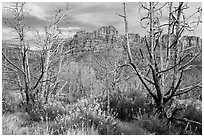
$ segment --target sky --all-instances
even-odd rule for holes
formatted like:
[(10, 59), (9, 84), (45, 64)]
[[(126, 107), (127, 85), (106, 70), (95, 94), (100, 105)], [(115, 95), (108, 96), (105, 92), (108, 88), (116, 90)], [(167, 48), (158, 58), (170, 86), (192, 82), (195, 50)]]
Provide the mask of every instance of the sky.
[[(26, 4), (25, 11), (29, 11), (26, 17), (26, 25), (30, 26), (32, 31), (28, 33), (28, 37), (32, 37), (34, 31), (43, 32), (45, 26), (54, 14), (54, 10), (59, 6), (64, 7), (68, 4), (68, 9), (66, 21), (61, 24), (60, 29), (63, 33), (65, 37), (69, 37), (74, 35), (78, 31), (82, 30), (91, 31), (98, 29), (103, 26), (107, 26), (112, 25), (118, 30), (120, 34), (124, 34), (124, 20), (115, 13), (122, 13), (123, 11), (122, 3), (120, 2), (74, 2), (66, 3), (58, 2), (27, 2)], [(142, 28), (140, 20), (146, 14), (144, 10), (141, 9), (141, 3), (137, 2), (127, 2), (127, 15), (129, 28), (129, 32), (138, 34), (142, 36), (147, 35), (147, 29)], [(16, 36), (9, 27), (2, 23), (2, 39), (8, 39), (15, 38)], [(190, 8), (186, 11), (186, 15), (189, 16), (196, 11), (196, 8), (203, 5), (200, 3), (188, 3)], [(184, 34), (188, 35), (194, 35), (202, 37), (202, 25), (199, 25), (194, 32), (188, 33), (190, 32)], [(10, 5), (10, 3), (3, 2), (2, 5), (3, 9)], [(167, 18), (167, 15), (163, 15), (163, 19)], [(197, 20), (197, 15), (192, 19)], [(3, 10), (3, 15), (7, 13)], [(6, 17), (10, 17), (7, 14)]]

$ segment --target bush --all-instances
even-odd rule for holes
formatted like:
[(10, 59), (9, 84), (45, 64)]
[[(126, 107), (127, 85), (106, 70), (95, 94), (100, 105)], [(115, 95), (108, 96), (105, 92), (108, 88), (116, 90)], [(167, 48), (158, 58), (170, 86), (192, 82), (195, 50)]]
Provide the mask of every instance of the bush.
[[(59, 126), (56, 125), (60, 125), (55, 122), (53, 121), (40, 122), (36, 122), (28, 124), (26, 120), (24, 119), (25, 117), (25, 115), (21, 113), (14, 113), (16, 114), (3, 115), (2, 124), (2, 134), (5, 135), (56, 135), (54, 134), (60, 135), (58, 134), (67, 135), (98, 135), (98, 131), (92, 127), (88, 128), (85, 127), (76, 129), (72, 127), (66, 127), (64, 129), (66, 128), (66, 130), (63, 130), (63, 133), (62, 130), (63, 128)], [(52, 130), (55, 129), (52, 127), (55, 127), (56, 130)], [(22, 114), (23, 116), (23, 117), (21, 116)]]
[[(173, 134), (186, 135), (202, 134), (202, 126), (199, 126), (201, 125), (191, 123), (188, 128), (189, 129), (185, 130), (187, 123), (186, 121), (182, 121), (174, 119), (168, 124), (167, 123), (167, 119), (163, 118), (164, 119), (159, 119), (157, 115), (149, 117), (148, 119), (146, 116), (145, 118), (143, 114), (140, 120), (142, 127), (152, 134), (161, 135), (169, 135)], [(178, 112), (175, 117), (178, 118), (182, 118), (180, 119), (186, 118), (190, 120), (196, 121), (202, 123), (202, 111), (200, 110), (200, 106), (199, 108), (196, 103), (190, 102), (192, 103), (188, 104), (186, 108), (185, 107), (183, 111), (178, 111)]]
[(145, 119), (140, 120), (142, 127), (148, 132), (152, 134), (159, 135), (167, 135), (174, 134), (174, 132), (171, 127), (172, 126), (168, 126), (165, 121), (161, 120), (160, 121), (157, 117), (151, 116), (151, 118)]
[[(189, 104), (186, 109), (184, 113), (184, 116), (183, 117), (188, 119), (191, 120), (201, 123), (202, 123), (202, 110), (200, 110), (196, 108), (196, 104), (192, 104), (194, 103), (190, 104)], [(200, 134), (201, 136), (202, 132), (202, 126), (200, 125), (191, 123), (190, 126), (190, 131), (196, 134)]]
[(140, 126), (138, 121), (134, 121), (130, 123), (128, 122), (120, 122), (117, 126), (118, 131), (122, 132), (121, 133), (121, 134), (126, 135), (143, 135), (147, 134), (145, 132)]
[(14, 92), (10, 93), (4, 94), (2, 96), (2, 113), (4, 114), (9, 113), (13, 113), (17, 110), (18, 110), (20, 102), (21, 102), (21, 95), (17, 93), (13, 93)]
[[(74, 104), (69, 104), (65, 107), (58, 102), (54, 100), (51, 101), (47, 104), (43, 106), (38, 102), (40, 104), (29, 104), (33, 107), (27, 115), (29, 118), (25, 119), (19, 116), (16, 116), (16, 119), (21, 119), (25, 121), (22, 124), (18, 122), (11, 125), (14, 126), (9, 129), (5, 126), (4, 128), (5, 134), (24, 134), (45, 135), (43, 134), (50, 135), (57, 135), (74, 134), (86, 135), (91, 134), (111, 135), (134, 134), (141, 134), (142, 130), (134, 125), (133, 124), (127, 125), (130, 123), (124, 123), (119, 120), (115, 118), (105, 111), (101, 110), (101, 105), (94, 99), (89, 99), (83, 98), (85, 99), (78, 100), (78, 102)], [(21, 130), (25, 130), (25, 132), (17, 132)], [(13, 120), (14, 122), (17, 120)], [(14, 131), (11, 130), (16, 130)]]
[(101, 107), (99, 103), (93, 99), (94, 100), (90, 99), (83, 98), (76, 103), (67, 105), (66, 110), (67, 110), (67, 114), (56, 118), (56, 123), (52, 125), (52, 129), (54, 132), (54, 134), (61, 134), (65, 132), (69, 129), (76, 129), (74, 130), (81, 129), (88, 129), (93, 128), (98, 131), (96, 132), (99, 134), (104, 134), (102, 135), (109, 134), (121, 134), (121, 132), (119, 131), (117, 131), (116, 125), (117, 125), (119, 121), (117, 120), (109, 114), (101, 109)]
[(189, 104), (186, 109), (184, 113), (184, 116), (183, 117), (187, 118), (187, 119), (196, 121), (202, 123), (202, 110), (196, 109), (196, 105), (192, 104)]
[(37, 121), (35, 122), (46, 121), (52, 121), (56, 119), (56, 117), (63, 115), (67, 114), (66, 113), (65, 107), (61, 104), (62, 103), (53, 99), (50, 99), (48, 103), (47, 104), (43, 104), (39, 101), (34, 104), (25, 104), (24, 108), (29, 108), (30, 110), (28, 112), (31, 118), (31, 121)]
[[(187, 129), (186, 125), (187, 127), (187, 121), (184, 120), (184, 118), (201, 123), (202, 123), (202, 113), (201, 104), (200, 100), (199, 102), (192, 100), (180, 100), (180, 103), (177, 104), (177, 106), (182, 105), (183, 110), (178, 112), (175, 116), (177, 118), (181, 118), (181, 120), (175, 120), (175, 118), (172, 122), (173, 126), (179, 131), (179, 134), (202, 134), (202, 126), (194, 123), (190, 123), (190, 124)], [(177, 102), (179, 102), (178, 100)]]
[(7, 97), (3, 97), (2, 100), (2, 112), (3, 114), (10, 113), (14, 113), (16, 110), (16, 105), (15, 101), (11, 100), (10, 101)]
[(19, 114), (5, 114), (7, 115), (3, 115), (2, 118), (2, 134), (5, 135), (18, 135), (27, 134), (27, 130), (23, 127), (20, 126), (22, 125), (26, 122), (17, 115)]
[[(150, 115), (152, 113), (153, 109), (154, 108), (152, 103), (149, 103), (147, 98), (142, 96), (143, 95), (133, 96), (127, 96), (123, 94), (119, 93), (114, 93), (110, 95), (110, 104), (111, 114), (115, 116), (117, 118), (123, 121), (131, 121), (138, 118), (142, 115), (146, 114)], [(105, 96), (105, 98), (99, 102), (102, 102), (103, 106), (103, 110), (107, 111), (108, 101), (107, 96)]]

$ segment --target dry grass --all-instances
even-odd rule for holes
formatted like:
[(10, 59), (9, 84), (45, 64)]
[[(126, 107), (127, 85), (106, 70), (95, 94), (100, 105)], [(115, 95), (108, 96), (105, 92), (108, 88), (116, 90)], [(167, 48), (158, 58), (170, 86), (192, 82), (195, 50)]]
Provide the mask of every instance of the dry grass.
[[(57, 133), (52, 130), (50, 123), (45, 122), (33, 123), (30, 125), (28, 124), (29, 122), (22, 118), (21, 115), (22, 114), (16, 113), (13, 114), (5, 115), (2, 116), (2, 134), (5, 135), (52, 135)], [(98, 135), (98, 131), (92, 127), (86, 128), (87, 127), (77, 128), (70, 127), (65, 131), (57, 134), (66, 135)]]
[(139, 128), (139, 123), (135, 121), (136, 122), (130, 123), (126, 122), (122, 122), (118, 125), (118, 129), (123, 133), (121, 134), (128, 135), (145, 135), (146, 134), (142, 128), (140, 126)]
[(27, 134), (28, 132), (28, 131), (25, 127), (21, 127), (21, 125), (22, 125), (26, 122), (24, 121), (18, 117), (18, 114), (11, 114), (9, 115), (3, 115), (2, 118), (2, 134), (5, 135), (20, 135)]

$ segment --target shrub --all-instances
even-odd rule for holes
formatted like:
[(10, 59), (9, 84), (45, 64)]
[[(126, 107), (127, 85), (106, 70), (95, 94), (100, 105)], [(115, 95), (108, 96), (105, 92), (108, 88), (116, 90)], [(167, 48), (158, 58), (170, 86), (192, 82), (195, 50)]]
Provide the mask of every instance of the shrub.
[(19, 114), (5, 114), (7, 115), (3, 115), (2, 118), (2, 134), (5, 135), (17, 135), (28, 134), (28, 130), (27, 132), (26, 128), (20, 126), (22, 125), (26, 122), (17, 115)]
[[(98, 131), (95, 128), (91, 127), (74, 128), (70, 126), (71, 127), (67, 127), (63, 128), (57, 125), (60, 125), (53, 121), (40, 122), (36, 122), (28, 124), (26, 120), (22, 117), (20, 115), (26, 116), (25, 115), (17, 113), (14, 114), (4, 115), (3, 114), (2, 125), (2, 134), (5, 135), (45, 135), (56, 135), (54, 134), (60, 135), (58, 134), (65, 135), (98, 135)], [(53, 127), (55, 127), (56, 130), (55, 131)], [(65, 130), (62, 130), (63, 129)]]
[(4, 114), (9, 112), (10, 113), (14, 113), (16, 110), (16, 105), (14, 101), (7, 98), (8, 97), (3, 97), (2, 100), (2, 113)]
[(54, 99), (50, 99), (48, 103), (47, 104), (43, 104), (39, 101), (34, 104), (25, 104), (24, 108), (30, 108), (30, 110), (28, 112), (31, 118), (31, 121), (37, 121), (35, 122), (44, 121), (52, 121), (56, 119), (56, 117), (66, 114), (66, 112), (65, 107), (60, 103), (62, 102), (57, 101)]
[[(115, 116), (115, 117), (120, 119), (121, 120), (126, 121), (130, 121), (140, 117), (141, 115), (145, 114), (149, 113), (148, 114), (152, 113), (153, 109), (153, 105), (152, 103), (148, 103), (148, 99), (145, 97), (141, 95), (139, 96), (127, 96), (123, 94), (119, 93), (114, 93), (110, 95), (110, 104), (111, 114)], [(106, 95), (105, 98), (102, 100), (101, 101), (103, 105), (103, 110), (107, 111), (107, 107), (108, 105), (107, 100), (108, 100)]]
[(174, 134), (171, 127), (167, 125), (165, 121), (161, 120), (160, 121), (157, 117), (151, 116), (151, 118), (145, 119), (140, 120), (142, 127), (146, 130), (152, 134), (161, 135), (167, 135)]
[(98, 135), (98, 131), (93, 127), (86, 127), (88, 128), (84, 127), (86, 128), (82, 128), (76, 129), (70, 128), (67, 130), (65, 134), (68, 135)]
[(183, 117), (187, 118), (187, 119), (196, 121), (202, 123), (202, 110), (196, 109), (196, 105), (192, 104), (189, 104), (186, 109), (184, 113), (184, 116)]
[[(142, 127), (152, 134), (163, 135), (180, 134), (191, 135), (198, 134), (202, 134), (202, 126), (199, 126), (201, 125), (191, 123), (188, 128), (186, 131), (185, 129), (187, 125), (187, 122), (174, 119), (168, 124), (167, 125), (167, 121), (165, 118), (159, 119), (158, 116), (154, 116), (152, 115), (148, 118), (143, 115), (142, 116), (140, 120)], [(187, 107), (183, 109), (185, 110), (179, 111), (178, 110), (178, 114), (175, 115), (175, 117), (180, 118), (187, 118), (187, 119), (196, 121), (202, 123), (202, 112), (199, 107), (194, 103), (192, 102), (187, 105)]]
[[(191, 120), (201, 123), (202, 123), (202, 110), (196, 108), (196, 104), (192, 104), (194, 103), (190, 104), (189, 104), (186, 109), (184, 113), (184, 116), (183, 117), (188, 119)], [(202, 134), (202, 126), (197, 124), (191, 123), (190, 126), (190, 131), (192, 131), (192, 133), (198, 134)]]
[[(192, 120), (197, 122), (202, 123), (202, 116), (201, 103), (190, 99), (191, 100), (177, 100), (177, 106), (182, 105), (183, 110), (178, 112), (175, 117), (177, 118), (181, 118), (181, 119), (185, 118), (189, 120)], [(174, 127), (180, 132), (177, 133), (182, 134), (202, 134), (202, 126), (197, 124), (191, 123), (190, 124), (187, 129), (186, 125), (187, 127), (187, 121), (183, 120), (175, 120), (175, 118), (172, 122)]]
[(142, 128), (140, 126), (138, 121), (134, 121), (130, 123), (126, 122), (120, 122), (117, 127), (120, 132), (125, 135), (145, 135), (146, 134)]
[(65, 132), (69, 129), (76, 129), (74, 130), (81, 129), (88, 129), (93, 128), (98, 131), (96, 132), (99, 134), (122, 134), (118, 131), (117, 133), (116, 129), (117, 130), (116, 126), (118, 122), (118, 121), (109, 114), (101, 109), (100, 104), (94, 99), (89, 99), (83, 98), (76, 103), (67, 105), (66, 110), (67, 110), (67, 114), (56, 118), (56, 123), (52, 125), (52, 129), (54, 132), (54, 134), (61, 134)]
[(2, 95), (2, 113), (4, 114), (9, 113), (13, 113), (19, 109), (19, 105), (22, 100), (20, 93), (16, 93), (11, 91), (12, 92), (9, 92), (5, 94)]

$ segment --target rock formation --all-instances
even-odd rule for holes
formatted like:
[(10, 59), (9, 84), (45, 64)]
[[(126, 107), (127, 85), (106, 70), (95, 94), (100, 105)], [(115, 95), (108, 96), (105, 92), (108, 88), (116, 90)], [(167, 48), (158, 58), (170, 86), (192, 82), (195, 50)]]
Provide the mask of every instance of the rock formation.
[[(100, 28), (97, 30), (90, 32), (82, 31), (76, 32), (76, 33), (69, 43), (68, 45), (74, 48), (77, 48), (81, 50), (83, 49), (83, 51), (90, 50), (101, 51), (99, 50), (104, 49), (114, 45), (115, 46), (122, 47), (125, 43), (125, 37), (124, 35), (120, 35), (119, 33), (114, 26), (105, 26), (101, 28)], [(200, 48), (195, 49), (193, 52), (195, 53), (200, 49), (202, 45), (202, 41), (201, 38), (194, 36), (182, 36), (180, 45), (182, 49), (183, 49), (195, 46), (199, 46)], [(132, 48), (136, 48), (138, 47), (143, 49), (144, 47), (145, 49), (144, 43), (145, 45), (145, 39), (138, 34), (136, 34), (130, 33), (129, 36), (130, 45)], [(168, 36), (167, 35), (163, 35), (162, 37), (162, 41), (163, 43), (167, 43), (168, 39)], [(172, 41), (174, 38), (175, 37), (172, 37)], [(165, 46), (165, 45), (166, 44), (162, 45)]]

